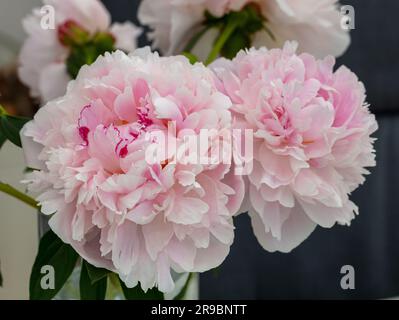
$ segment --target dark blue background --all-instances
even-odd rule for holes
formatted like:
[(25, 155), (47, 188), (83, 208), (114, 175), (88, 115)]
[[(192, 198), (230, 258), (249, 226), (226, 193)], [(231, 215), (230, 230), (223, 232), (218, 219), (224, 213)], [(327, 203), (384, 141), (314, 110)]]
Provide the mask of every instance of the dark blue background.
[[(252, 232), (248, 217), (243, 215), (236, 219), (236, 239), (229, 256), (217, 272), (208, 272), (201, 276), (201, 298), (220, 299), (242, 299), (291, 298), (295, 299), (312, 298), (316, 299), (333, 298), (341, 299), (380, 298), (399, 295), (399, 171), (397, 167), (399, 163), (399, 76), (399, 0), (341, 0), (342, 4), (354, 5), (356, 12), (356, 29), (352, 31), (352, 45), (344, 56), (337, 61), (339, 65), (344, 64), (354, 71), (365, 84), (372, 110), (376, 113), (380, 128), (377, 134), (378, 140), (376, 145), (378, 166), (372, 170), (373, 174), (369, 176), (365, 185), (355, 192), (352, 199), (360, 206), (360, 214), (350, 228), (339, 226), (327, 230), (319, 228), (299, 247), (289, 254), (273, 253), (265, 252), (257, 242)], [(137, 23), (136, 14), (139, 0), (103, 0), (117, 22), (129, 19)], [(343, 291), (340, 286), (341, 266), (350, 264), (356, 269), (356, 290)], [(144, 36), (139, 44), (146, 44)]]

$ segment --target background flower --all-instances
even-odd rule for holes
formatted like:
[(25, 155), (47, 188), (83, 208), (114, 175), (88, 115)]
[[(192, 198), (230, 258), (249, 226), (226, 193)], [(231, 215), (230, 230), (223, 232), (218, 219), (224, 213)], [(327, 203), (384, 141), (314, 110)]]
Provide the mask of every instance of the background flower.
[(345, 67), (340, 67), (335, 73), (333, 69), (335, 62), (331, 56), (319, 61), (309, 54), (295, 55), (297, 43), (287, 43), (282, 50), (252, 49), (247, 52), (242, 51), (233, 61), (220, 59), (211, 66), (221, 80), (220, 87), (232, 100), (236, 127), (253, 129), (255, 133), (254, 152), (254, 171), (248, 176), (249, 202), (249, 212), (255, 234), (264, 248), (270, 251), (290, 251), (308, 237), (317, 224), (328, 229), (336, 223), (349, 225), (358, 210), (355, 204), (349, 200), (349, 194), (365, 181), (363, 175), (368, 174), (367, 168), (375, 165), (372, 133), (377, 129), (377, 124), (365, 101), (365, 90), (363, 85), (351, 71)]
[[(156, 285), (162, 292), (170, 292), (175, 286), (170, 272), (202, 272), (218, 266), (226, 257), (234, 237), (232, 217), (238, 210), (242, 202), (244, 187), (242, 179), (233, 175), (228, 164), (206, 165), (174, 162), (177, 156), (174, 152), (168, 154), (164, 162), (148, 163), (145, 154), (148, 148), (161, 142), (148, 138), (148, 134), (156, 132), (172, 135), (181, 147), (188, 134), (196, 137), (201, 129), (215, 129), (215, 134), (208, 143), (211, 150), (222, 133), (231, 127), (230, 99), (215, 89), (213, 73), (201, 64), (191, 65), (185, 57), (161, 58), (147, 49), (136, 51), (130, 58), (120, 51), (100, 58), (91, 66), (83, 67), (76, 81), (71, 83), (65, 96), (49, 103), (38, 111), (34, 120), (25, 126), (22, 133), (23, 146), (28, 166), (37, 169), (27, 179), (31, 191), (37, 192), (43, 214), (54, 214), (49, 223), (54, 232), (65, 242), (71, 244), (83, 258), (93, 265), (116, 271), (129, 287), (135, 287), (139, 281), (144, 291)], [(175, 133), (171, 134), (167, 127), (174, 120)]]
[[(297, 40), (299, 44), (299, 51), (308, 52), (319, 57), (323, 57), (329, 54), (339, 56), (349, 47), (350, 39), (348, 32), (341, 28), (341, 16), (337, 6), (337, 0), (224, 0), (219, 1), (203, 0), (143, 0), (139, 12), (139, 18), (142, 23), (150, 26), (153, 30), (149, 37), (154, 41), (154, 47), (161, 49), (163, 53), (168, 55), (182, 51), (192, 37), (201, 29), (201, 25), (205, 22), (205, 12), (207, 11), (215, 17), (221, 17), (230, 12), (242, 10), (247, 4), (253, 4), (258, 9), (265, 20), (265, 24), (269, 32), (264, 29), (252, 36), (252, 45), (256, 47), (265, 46), (269, 48), (281, 47), (286, 40)], [(195, 53), (203, 59), (209, 52), (212, 44), (217, 35), (217, 30), (211, 30), (198, 44), (195, 48)]]
[(19, 59), (20, 66), (19, 75), (22, 82), (29, 87), (33, 97), (38, 98), (45, 102), (65, 94), (66, 87), (71, 78), (67, 71), (66, 61), (70, 53), (70, 49), (65, 43), (61, 43), (60, 33), (69, 31), (71, 25), (87, 32), (90, 37), (99, 32), (109, 32), (115, 38), (116, 48), (130, 51), (136, 49), (136, 40), (141, 30), (129, 22), (122, 24), (117, 23), (111, 26), (111, 19), (109, 13), (99, 0), (72, 0), (68, 1), (54, 0), (44, 0), (42, 4), (53, 6), (55, 15), (55, 29), (42, 29), (41, 20), (47, 14), (39, 8), (33, 10), (33, 13), (24, 19), (23, 24), (25, 30), (29, 36), (22, 48)]

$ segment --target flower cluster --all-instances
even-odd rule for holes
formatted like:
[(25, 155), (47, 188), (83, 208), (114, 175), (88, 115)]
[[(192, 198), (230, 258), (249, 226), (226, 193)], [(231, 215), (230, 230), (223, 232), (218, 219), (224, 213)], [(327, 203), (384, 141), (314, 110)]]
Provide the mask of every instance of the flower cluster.
[[(92, 41), (98, 41), (97, 47), (108, 41), (106, 49), (121, 49), (129, 52), (136, 49), (136, 40), (142, 31), (130, 22), (111, 24), (110, 14), (99, 0), (70, 0), (66, 1), (52, 0), (43, 0), (45, 7), (34, 9), (32, 14), (23, 20), (23, 26), (29, 37), (25, 42), (20, 53), (19, 64), (19, 76), (22, 82), (29, 87), (32, 96), (46, 102), (65, 94), (67, 84), (72, 79), (67, 67), (67, 60), (70, 56), (72, 50), (83, 46), (84, 42)], [(83, 58), (85, 53), (80, 52), (76, 54)], [(86, 59), (86, 63), (91, 61)], [(94, 60), (98, 57), (94, 56)]]
[[(350, 40), (348, 32), (341, 27), (341, 21), (342, 17), (337, 7), (337, 0), (217, 0), (143, 0), (139, 12), (139, 18), (142, 23), (150, 26), (153, 30), (149, 37), (153, 40), (154, 48), (158, 48), (168, 55), (181, 52), (193, 36), (207, 23), (206, 14), (211, 15), (216, 18), (220, 18), (231, 12), (237, 12), (248, 6), (254, 6), (264, 20), (264, 27), (255, 28), (255, 32), (252, 36), (252, 46), (259, 47), (265, 46), (269, 48), (281, 47), (288, 40), (298, 40), (300, 52), (307, 52), (321, 58), (330, 54), (336, 56), (340, 55), (349, 47)], [(209, 52), (208, 46), (216, 36), (216, 31), (213, 27), (206, 37), (196, 45), (195, 52), (203, 59), (203, 52)]]
[(109, 13), (99, 0), (43, 0), (45, 8), (54, 10), (54, 20), (46, 28), (42, 22), (50, 12), (38, 8), (22, 22), (29, 36), (21, 51), (19, 74), (22, 81), (44, 105), (22, 129), (21, 138), (27, 165), (32, 170), (25, 179), (29, 191), (35, 194), (43, 214), (51, 216), (49, 225), (59, 238), (71, 245), (89, 264), (116, 272), (129, 289), (140, 285), (144, 291), (154, 287), (165, 293), (173, 293), (179, 273), (203, 272), (219, 266), (227, 256), (234, 239), (234, 217), (246, 211), (250, 215), (254, 232), (261, 245), (268, 251), (289, 252), (307, 238), (317, 226), (329, 228), (337, 224), (349, 225), (359, 211), (349, 195), (364, 182), (367, 168), (375, 165), (373, 133), (377, 130), (377, 124), (366, 103), (365, 87), (346, 66), (334, 70), (335, 58), (345, 51), (350, 42), (349, 33), (341, 28), (341, 17), (335, 0), (143, 0), (139, 10), (139, 20), (152, 28), (153, 46), (169, 56), (183, 51), (191, 58), (206, 58), (206, 64), (192, 63), (184, 56), (161, 57), (148, 48), (136, 49), (136, 42), (141, 30), (129, 22), (112, 24)]
[[(364, 181), (365, 168), (374, 165), (373, 140), (370, 136), (378, 127), (365, 102), (365, 88), (345, 66), (333, 72), (334, 58), (319, 60), (308, 54), (296, 55), (296, 43), (287, 43), (283, 49), (242, 51), (234, 60), (219, 59), (207, 69), (202, 63), (191, 64), (183, 56), (161, 57), (147, 49), (137, 50), (129, 56), (120, 51), (100, 57), (93, 65), (82, 68), (76, 80), (70, 83), (66, 95), (45, 105), (23, 129), (21, 136), (28, 166), (35, 169), (27, 178), (30, 191), (37, 192), (43, 214), (51, 215), (50, 226), (61, 239), (72, 246), (88, 263), (117, 272), (129, 288), (140, 283), (144, 291), (155, 286), (165, 293), (174, 290), (174, 273), (205, 271), (220, 265), (227, 255), (234, 238), (233, 217), (248, 207), (256, 236), (266, 250), (290, 251), (307, 237), (317, 225), (331, 228), (335, 223), (348, 224), (358, 210), (347, 196)], [(233, 165), (225, 162), (208, 164), (175, 161), (178, 155), (171, 151), (160, 162), (148, 163), (145, 152), (160, 142), (150, 133), (159, 132), (172, 136), (179, 146), (185, 146), (187, 136), (198, 136), (203, 128), (213, 130), (207, 150), (212, 150), (228, 129), (251, 129), (254, 133), (253, 171), (246, 176), (237, 175)]]

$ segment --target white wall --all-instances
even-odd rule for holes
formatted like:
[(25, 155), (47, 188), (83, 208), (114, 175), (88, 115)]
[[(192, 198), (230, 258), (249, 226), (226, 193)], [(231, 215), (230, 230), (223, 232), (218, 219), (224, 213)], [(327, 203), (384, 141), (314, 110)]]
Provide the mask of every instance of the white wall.
[(27, 15), (32, 11), (32, 8), (40, 6), (42, 2), (39, 0), (0, 0), (0, 30), (8, 34), (12, 37), (17, 40), (21, 40), (25, 37), (23, 29), (21, 25), (21, 19)]
[[(3, 286), (0, 290), (0, 299), (28, 299), (29, 274), (36, 254), (38, 244), (37, 221), (37, 212), (16, 200), (0, 193), (0, 256), (1, 270), (3, 277)], [(7, 62), (16, 57), (11, 53), (18, 49), (18, 45), (22, 42), (25, 36), (20, 22), (23, 17), (30, 12), (33, 7), (40, 4), (40, 0), (0, 0), (0, 33), (8, 36), (17, 47), (10, 49), (10, 43), (0, 40), (0, 64)], [(8, 143), (7, 142), (0, 151), (0, 180), (13, 185), (23, 190), (22, 186), (18, 184), (23, 175), (22, 173), (25, 167), (21, 150)]]
[[(0, 299), (28, 299), (28, 288), (30, 271), (37, 251), (38, 239), (37, 213), (35, 209), (29, 207), (19, 201), (12, 198), (7, 195), (0, 194), (0, 254), (1, 270), (3, 278), (3, 286), (0, 290)], [(24, 164), (23, 157), (21, 150), (10, 143), (6, 143), (0, 152), (0, 180), (16, 187), (20, 190), (24, 190), (22, 186), (18, 183), (23, 177)]]

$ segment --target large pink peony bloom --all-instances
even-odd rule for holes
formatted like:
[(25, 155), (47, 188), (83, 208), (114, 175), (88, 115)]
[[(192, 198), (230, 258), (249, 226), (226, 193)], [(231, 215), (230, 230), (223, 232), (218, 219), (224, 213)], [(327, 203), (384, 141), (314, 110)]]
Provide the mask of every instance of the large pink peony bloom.
[[(29, 37), (24, 44), (21, 51), (19, 59), (20, 66), (19, 71), (19, 75), (22, 82), (29, 87), (32, 96), (46, 102), (65, 94), (67, 84), (71, 80), (66, 70), (65, 62), (68, 56), (69, 49), (60, 43), (58, 36), (58, 32), (60, 27), (69, 22), (73, 22), (93, 34), (100, 31), (109, 32), (115, 37), (117, 48), (128, 51), (133, 51), (137, 47), (136, 42), (141, 30), (129, 22), (121, 24), (117, 22), (111, 26), (111, 19), (107, 10), (99, 0), (43, 0), (43, 4), (52, 6), (54, 8), (55, 20), (55, 29), (50, 29), (42, 28), (42, 17), (46, 18), (48, 13), (44, 9), (42, 13), (40, 8), (34, 9), (32, 14), (26, 17), (23, 21), (23, 26)], [(44, 19), (44, 27), (48, 21)]]
[[(200, 129), (215, 129), (208, 148), (213, 147), (219, 136), (231, 126), (230, 99), (215, 88), (213, 73), (201, 64), (191, 65), (185, 57), (162, 58), (146, 49), (137, 50), (129, 57), (120, 51), (100, 58), (91, 66), (82, 68), (76, 81), (71, 82), (65, 96), (49, 103), (38, 111), (34, 119), (24, 127), (21, 135), (28, 166), (39, 169), (28, 176), (29, 190), (38, 192), (43, 214), (52, 215), (50, 226), (66, 243), (70, 243), (82, 257), (94, 265), (116, 271), (129, 287), (135, 287), (139, 281), (144, 291), (156, 285), (162, 292), (170, 292), (175, 285), (170, 272), (202, 272), (218, 266), (227, 255), (234, 236), (232, 218), (241, 205), (244, 189), (243, 180), (232, 174), (228, 164), (203, 165), (174, 161), (177, 153), (169, 152), (165, 162), (150, 164), (146, 155), (148, 148), (160, 142), (151, 134), (162, 132), (175, 138), (177, 146), (182, 146), (186, 135), (198, 135)], [(172, 121), (175, 130), (167, 130)]]
[[(339, 56), (349, 47), (350, 39), (348, 32), (341, 28), (341, 17), (336, 0), (217, 0), (143, 0), (139, 12), (139, 18), (142, 23), (150, 26), (154, 31), (149, 35), (154, 41), (154, 47), (161, 49), (166, 54), (172, 54), (181, 51), (198, 30), (205, 19), (204, 13), (208, 11), (216, 17), (220, 17), (232, 11), (239, 11), (247, 4), (256, 4), (267, 21), (266, 25), (276, 38), (274, 40), (267, 31), (258, 32), (253, 38), (253, 46), (258, 47), (265, 46), (269, 48), (281, 47), (286, 40), (297, 40), (299, 44), (299, 51), (308, 52), (319, 57), (323, 57), (329, 54)], [(215, 31), (211, 31), (196, 47), (194, 52), (202, 58), (209, 53), (209, 47), (216, 35)]]
[(369, 172), (364, 168), (375, 165), (373, 144), (374, 139), (369, 136), (378, 128), (375, 117), (371, 114), (365, 101), (365, 90), (363, 85), (353, 73), (344, 66), (333, 72), (335, 60), (330, 56), (321, 61), (308, 54), (295, 55), (296, 43), (287, 43), (282, 50), (252, 49), (247, 52), (240, 52), (232, 62), (221, 58), (211, 66), (221, 80), (221, 89), (232, 98), (236, 127), (253, 129), (255, 133), (254, 148), (254, 167), (252, 173), (248, 176), (250, 213), (255, 234), (264, 248), (270, 251), (290, 251), (308, 237), (317, 224), (328, 229), (336, 223), (349, 225), (358, 209), (349, 199), (349, 194), (365, 181), (363, 176)]

